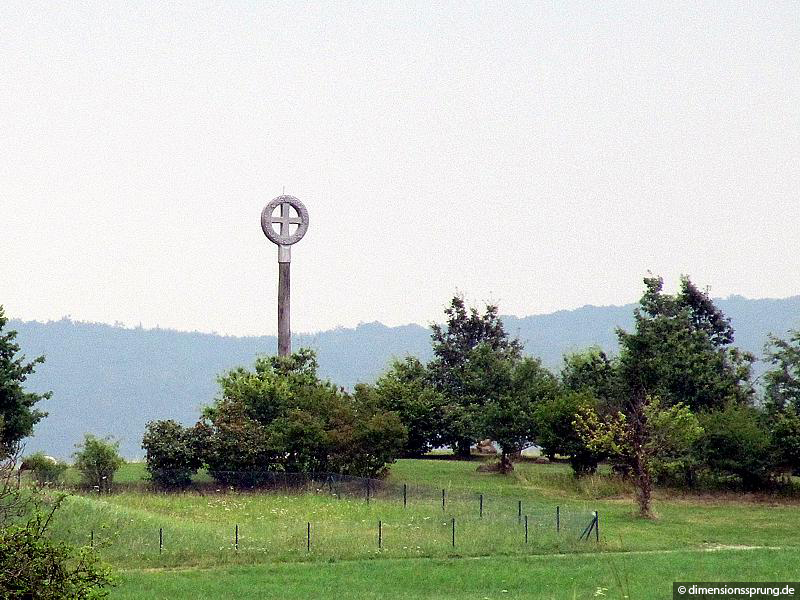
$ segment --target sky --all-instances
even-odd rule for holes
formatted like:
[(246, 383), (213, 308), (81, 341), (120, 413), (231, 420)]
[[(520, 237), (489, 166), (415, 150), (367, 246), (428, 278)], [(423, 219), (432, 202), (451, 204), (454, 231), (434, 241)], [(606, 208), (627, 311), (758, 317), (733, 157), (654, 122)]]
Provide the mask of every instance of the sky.
[(307, 333), (378, 320), (389, 325), (441, 321), (445, 304), (458, 291), (472, 304), (498, 303), (501, 313), (523, 316), (579, 307), (636, 302), (648, 271), (664, 277), (670, 291), (683, 273), (714, 296), (782, 297), (800, 294), (800, 2), (493, 2), (413, 3), (118, 2), (46, 3), (5, 1), (0, 6), (0, 300), (8, 316), (30, 320), (71, 319), (240, 335), (273, 334), (277, 331), (277, 248), (260, 231), (260, 210), (283, 190), (304, 202), (311, 218), (308, 233), (292, 250), (292, 329)]

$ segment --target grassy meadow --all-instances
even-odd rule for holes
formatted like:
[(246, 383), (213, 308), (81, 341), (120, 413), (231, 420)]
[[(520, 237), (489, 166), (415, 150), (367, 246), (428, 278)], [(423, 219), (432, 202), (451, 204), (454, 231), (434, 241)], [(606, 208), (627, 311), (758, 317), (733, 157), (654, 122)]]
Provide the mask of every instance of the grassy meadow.
[[(800, 501), (790, 498), (733, 494), (695, 495), (659, 490), (656, 495), (657, 520), (647, 521), (636, 518), (631, 491), (625, 483), (606, 472), (576, 482), (567, 465), (520, 463), (511, 476), (477, 473), (478, 463), (449, 460), (400, 460), (393, 467), (385, 486), (373, 491), (369, 501), (357, 492), (333, 498), (325, 487), (302, 494), (290, 489), (239, 493), (222, 489), (169, 494), (142, 491), (139, 485), (145, 474), (142, 464), (128, 464), (116, 475), (120, 490), (112, 494), (75, 494), (68, 498), (55, 523), (56, 536), (80, 544), (95, 543), (104, 558), (118, 569), (119, 583), (111, 597), (126, 598), (548, 598), (670, 598), (672, 580), (741, 580), (788, 581), (800, 579), (800, 544), (796, 540), (800, 517)], [(599, 513), (600, 541), (577, 539), (593, 518), (592, 510)], [(307, 548), (307, 523), (311, 522), (311, 548)], [(402, 484), (407, 488), (407, 506), (403, 506)], [(556, 531), (556, 506), (560, 517), (560, 531)], [(453, 518), (456, 524), (455, 547), (452, 542)], [(163, 531), (163, 547), (159, 550), (159, 528)], [(527, 544), (523, 517), (528, 516)], [(483, 516), (478, 512), (483, 494)], [(440, 490), (445, 489), (444, 510)]]

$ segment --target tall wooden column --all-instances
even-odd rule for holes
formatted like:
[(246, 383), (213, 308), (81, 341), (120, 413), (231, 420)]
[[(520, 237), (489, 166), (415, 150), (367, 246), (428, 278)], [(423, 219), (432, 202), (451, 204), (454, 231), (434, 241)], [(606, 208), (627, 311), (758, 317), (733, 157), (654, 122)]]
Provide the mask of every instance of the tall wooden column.
[(291, 354), (290, 302), (290, 262), (279, 262), (278, 303), (278, 354), (281, 356), (287, 356)]
[[(262, 230), (270, 241), (278, 245), (279, 278), (278, 285), (278, 356), (287, 356), (291, 354), (290, 301), (290, 278), (291, 246), (300, 240), (304, 235), (309, 224), (308, 213), (303, 203), (293, 196), (282, 195), (269, 202), (262, 212), (261, 219)], [(292, 216), (292, 210), (297, 214)], [(277, 232), (274, 226), (278, 226)]]

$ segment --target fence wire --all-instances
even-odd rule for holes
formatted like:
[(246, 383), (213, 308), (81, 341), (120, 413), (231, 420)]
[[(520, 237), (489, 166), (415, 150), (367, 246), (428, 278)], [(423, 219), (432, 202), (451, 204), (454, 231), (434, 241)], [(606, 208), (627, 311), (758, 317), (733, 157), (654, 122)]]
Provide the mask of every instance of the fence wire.
[[(72, 541), (98, 543), (108, 540), (111, 548), (124, 549), (126, 557), (174, 559), (178, 561), (189, 552), (215, 556), (228, 553), (258, 553), (278, 557), (309, 555), (346, 558), (386, 553), (399, 556), (436, 556), (454, 552), (479, 555), (526, 551), (564, 551), (600, 541), (600, 517), (587, 507), (555, 505), (526, 496), (518, 498), (510, 493), (488, 493), (459, 488), (441, 488), (430, 485), (329, 473), (229, 472), (230, 476), (259, 482), (258, 486), (241, 489), (227, 488), (201, 474), (185, 491), (165, 493), (151, 482), (114, 483), (109, 490), (76, 489), (80, 494), (106, 496), (101, 512), (93, 508), (81, 518), (89, 531), (71, 531)], [(127, 517), (131, 504), (136, 503), (137, 515), (148, 515), (139, 520), (120, 518), (115, 506)]]

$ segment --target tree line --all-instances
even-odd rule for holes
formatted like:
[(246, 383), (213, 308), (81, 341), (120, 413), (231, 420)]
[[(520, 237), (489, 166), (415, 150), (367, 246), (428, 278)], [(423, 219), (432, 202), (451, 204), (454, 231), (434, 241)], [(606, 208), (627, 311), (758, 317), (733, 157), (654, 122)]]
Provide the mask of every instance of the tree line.
[(446, 310), (446, 324), (434, 327), (432, 338), (433, 360), (425, 365), (413, 357), (394, 362), (371, 388), (379, 406), (397, 413), (408, 430), (404, 456), (420, 456), (436, 446), (450, 445), (459, 456), (468, 456), (470, 446), (483, 437), (499, 443), (502, 454), (498, 469), (508, 473), (513, 467), (510, 457), (528, 445), (537, 444), (545, 455), (567, 457), (576, 477), (594, 473), (602, 460), (633, 481), (641, 515), (652, 516), (651, 495), (654, 482), (692, 488), (705, 483), (733, 486), (751, 490), (772, 488), (800, 468), (800, 332), (790, 330), (788, 340), (770, 335), (764, 355), (773, 368), (765, 374), (763, 390), (755, 389), (751, 369), (756, 357), (735, 347), (733, 326), (708, 295), (683, 276), (676, 294), (666, 294), (661, 277), (646, 277), (644, 294), (634, 312), (634, 331), (617, 330), (620, 351), (613, 357), (594, 347), (565, 356), (559, 373), (550, 372), (535, 358), (523, 356), (521, 344), (504, 330), (495, 305), (488, 305), (482, 313), (455, 296)]
[(327, 471), (375, 477), (397, 457), (418, 457), (445, 445), (465, 459), (477, 441), (489, 438), (501, 448), (497, 470), (505, 474), (513, 469), (513, 459), (523, 448), (536, 443), (549, 458), (565, 457), (577, 477), (593, 473), (604, 460), (633, 481), (641, 515), (650, 517), (652, 485), (661, 483), (692, 488), (709, 483), (755, 490), (778, 486), (782, 478), (800, 468), (800, 333), (792, 331), (786, 340), (771, 335), (764, 352), (773, 369), (765, 373), (763, 390), (757, 390), (752, 378), (753, 355), (735, 348), (733, 326), (707, 294), (684, 276), (675, 295), (665, 293), (661, 277), (644, 278), (645, 291), (635, 311), (633, 331), (617, 330), (620, 352), (612, 357), (596, 347), (566, 355), (560, 372), (551, 372), (536, 358), (523, 355), (523, 344), (505, 330), (496, 305), (487, 305), (482, 312), (454, 296), (445, 310), (445, 322), (431, 327), (432, 360), (425, 363), (412, 356), (394, 361), (374, 384), (357, 384), (351, 394), (317, 377), (314, 353), (305, 349), (289, 357), (259, 357), (253, 371), (238, 368), (220, 377), (220, 395), (191, 429), (169, 420), (149, 423), (143, 442), (152, 478), (165, 485), (186, 485), (195, 470), (204, 464), (215, 478), (226, 484), (256, 484), (266, 470)]
[[(445, 308), (445, 322), (432, 326), (430, 362), (410, 357), (395, 360), (373, 384), (357, 384), (351, 393), (319, 377), (314, 352), (304, 349), (288, 357), (266, 356), (257, 358), (253, 369), (236, 368), (219, 377), (219, 394), (193, 427), (168, 420), (148, 422), (143, 440), (150, 477), (164, 487), (185, 487), (201, 466), (224, 485), (258, 485), (272, 472), (333, 472), (364, 476), (379, 476), (395, 458), (420, 456), (445, 445), (465, 459), (478, 440), (492, 439), (502, 452), (496, 469), (505, 474), (513, 469), (513, 458), (526, 446), (537, 444), (546, 456), (567, 459), (577, 477), (593, 473), (603, 461), (633, 481), (641, 515), (651, 516), (651, 490), (656, 483), (691, 488), (710, 485), (756, 490), (775, 488), (800, 468), (800, 331), (789, 331), (786, 339), (769, 335), (764, 358), (771, 366), (757, 389), (751, 373), (755, 356), (737, 349), (730, 320), (716, 307), (709, 295), (683, 276), (675, 294), (665, 293), (662, 278), (647, 276), (631, 330), (618, 329), (619, 351), (614, 357), (595, 347), (565, 355), (559, 372), (548, 371), (537, 358), (524, 355), (522, 343), (507, 332), (494, 304), (478, 310), (456, 295)], [(5, 366), (0, 411), (0, 444), (7, 450), (28, 434), (44, 415), (33, 406), (44, 396), (26, 392), (21, 384), (41, 359), (28, 363), (17, 357), (12, 332), (1, 339), (0, 354)]]

